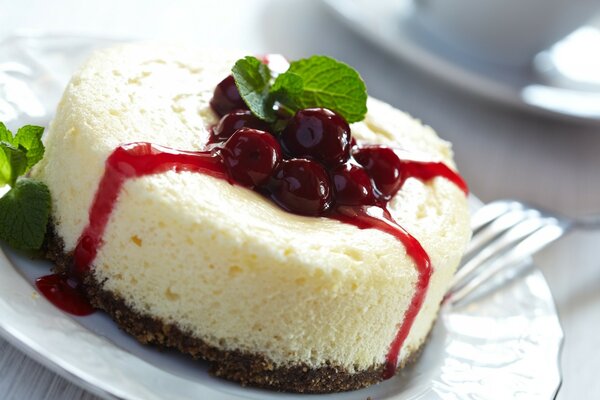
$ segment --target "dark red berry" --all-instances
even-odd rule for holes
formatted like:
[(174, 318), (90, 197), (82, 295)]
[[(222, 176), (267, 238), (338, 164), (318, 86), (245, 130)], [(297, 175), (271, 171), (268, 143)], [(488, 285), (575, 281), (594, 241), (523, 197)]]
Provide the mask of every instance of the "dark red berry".
[(281, 160), (281, 149), (279, 144), (275, 138), (270, 134), (266, 132), (250, 128), (241, 128), (234, 133), (224, 144), (221, 150), (223, 161), (231, 178), (242, 185), (250, 187), (259, 186), (267, 182), (270, 177)]
[(235, 131), (244, 127), (254, 128), (263, 131), (269, 131), (270, 129), (269, 125), (255, 116), (248, 110), (243, 110), (235, 110), (224, 115), (216, 126), (214, 127), (209, 140), (209, 143), (216, 143), (224, 141), (231, 137)]
[(330, 110), (322, 108), (311, 108), (298, 111), (290, 121), (282, 133), (280, 139), (283, 148), (286, 153), (293, 157), (309, 158), (320, 162), (327, 167), (332, 167), (344, 162), (349, 158), (350, 144), (351, 137), (349, 124), (340, 116)]
[(381, 195), (382, 200), (389, 200), (400, 188), (402, 184), (401, 167), (401, 163), (399, 158), (394, 151), (390, 148), (382, 146), (368, 146), (355, 149), (353, 152), (353, 156), (356, 161), (363, 166), (373, 181), (377, 189)]
[(269, 186), (272, 199), (281, 207), (291, 212), (304, 215), (315, 216), (319, 215), (328, 210), (331, 204), (331, 192), (329, 179), (325, 170), (320, 164), (314, 161), (305, 159), (292, 159), (282, 161), (276, 171)]
[(363, 168), (353, 164), (347, 163), (339, 166), (330, 171), (331, 178), (335, 192), (335, 200), (337, 204), (353, 206), (366, 205), (372, 205), (375, 201), (372, 184), (369, 176)]
[(230, 75), (216, 86), (212, 99), (210, 101), (210, 105), (219, 116), (222, 116), (236, 109), (247, 109), (247, 106), (241, 97), (232, 75)]

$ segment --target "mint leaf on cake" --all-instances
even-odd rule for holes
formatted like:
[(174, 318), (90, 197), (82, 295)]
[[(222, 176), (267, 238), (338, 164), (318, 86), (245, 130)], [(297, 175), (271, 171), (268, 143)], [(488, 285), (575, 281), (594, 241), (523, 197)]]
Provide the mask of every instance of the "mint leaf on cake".
[(357, 122), (363, 119), (367, 111), (366, 103), (367, 97), (366, 86), (357, 71), (345, 64), (327, 56), (312, 56), (312, 57), (292, 62), (288, 70), (277, 78), (281, 78), (290, 73), (301, 78), (303, 83), (301, 91), (290, 94), (299, 109), (318, 107), (328, 108), (344, 117), (348, 123)]
[(367, 92), (365, 84), (358, 72), (346, 64), (329, 57), (319, 55), (291, 62), (289, 69), (272, 80), (268, 67), (255, 57), (248, 56), (237, 61), (232, 70), (233, 76), (241, 97), (254, 115), (263, 120), (271, 122), (276, 120), (275, 106), (292, 114), (299, 110), (309, 108), (327, 108), (337, 113), (346, 119), (349, 123), (361, 121), (367, 112)]
[(273, 122), (276, 118), (273, 107), (273, 103), (269, 95), (271, 75), (269, 68), (255, 57), (248, 56), (237, 61), (232, 69), (232, 72), (239, 92), (253, 114), (265, 121)]
[(301, 76), (289, 71), (277, 76), (271, 89), (271, 96), (277, 99), (281, 106), (285, 106), (293, 110), (299, 109), (299, 107), (296, 101), (297, 98), (301, 97), (304, 90), (304, 81)]
[(44, 129), (41, 127), (29, 125), (20, 128), (15, 136), (0, 121), (0, 187), (7, 185), (11, 188), (0, 199), (0, 239), (4, 240), (13, 247), (25, 250), (39, 249), (43, 243), (50, 211), (50, 192), (44, 183), (23, 176), (44, 156), (44, 147), (41, 139)]

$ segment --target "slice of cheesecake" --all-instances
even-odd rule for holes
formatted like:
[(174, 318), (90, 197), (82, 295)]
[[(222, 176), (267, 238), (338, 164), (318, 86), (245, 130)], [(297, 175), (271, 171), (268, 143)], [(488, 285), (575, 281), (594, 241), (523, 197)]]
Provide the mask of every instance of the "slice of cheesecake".
[[(107, 218), (98, 248), (83, 279), (86, 292), (93, 305), (108, 312), (120, 326), (142, 342), (177, 348), (183, 352), (212, 362), (215, 375), (252, 385), (299, 392), (325, 392), (355, 389), (381, 380), (389, 366), (394, 343), (399, 347), (392, 368), (405, 365), (420, 350), (436, 318), (441, 301), (471, 233), (465, 192), (450, 180), (440, 177), (429, 179), (408, 179), (387, 206), (393, 220), (421, 245), (430, 262), (430, 275), (424, 281), (413, 251), (395, 236), (378, 229), (362, 229), (341, 219), (302, 216), (287, 212), (263, 195), (219, 177), (189, 169), (168, 168), (158, 173), (136, 176), (122, 182)], [(96, 52), (74, 76), (67, 87), (45, 139), (46, 155), (33, 174), (48, 185), (53, 199), (52, 214), (54, 241), (65, 264), (70, 263), (83, 232), (89, 227), (94, 202), (106, 177), (107, 159), (123, 144), (143, 142), (183, 151), (202, 152), (219, 117), (209, 105), (215, 88), (242, 54), (209, 53), (197, 48), (135, 43)], [(388, 105), (370, 97), (366, 119), (351, 125), (352, 136), (360, 143), (402, 147), (402, 153), (433, 160), (454, 168), (450, 144), (438, 138), (432, 129)], [(413, 307), (419, 292), (423, 297), (419, 307)], [(406, 338), (397, 340), (404, 327)]]

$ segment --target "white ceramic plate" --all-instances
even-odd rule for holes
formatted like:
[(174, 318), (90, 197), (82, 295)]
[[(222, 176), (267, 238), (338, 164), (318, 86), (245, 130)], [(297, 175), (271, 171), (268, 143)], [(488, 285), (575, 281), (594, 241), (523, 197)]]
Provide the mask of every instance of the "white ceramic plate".
[[(503, 66), (475, 59), (453, 48), (433, 35), (420, 23), (415, 11), (415, 0), (323, 0), (335, 14), (354, 31), (391, 54), (460, 88), (486, 98), (529, 111), (574, 120), (600, 123), (600, 85), (564, 85), (564, 76), (557, 76), (556, 71), (547, 74), (538, 73), (533, 66), (539, 64), (532, 61), (532, 68)], [(545, 66), (548, 57), (569, 57), (572, 65), (574, 57), (582, 58), (579, 63), (590, 64), (590, 60), (584, 59), (589, 50), (600, 46), (600, 33), (595, 35), (577, 34), (562, 43), (562, 48), (553, 49), (545, 53), (539, 61)], [(587, 29), (597, 31), (597, 28), (589, 27)], [(581, 65), (576, 71), (584, 69)]]
[[(444, 307), (423, 353), (417, 362), (389, 381), (358, 391), (328, 395), (308, 396), (314, 399), (462, 399), (501, 399), (518, 398), (548, 400), (554, 397), (560, 384), (558, 360), (563, 336), (549, 289), (541, 273), (531, 265), (517, 278), (498, 286), (493, 282), (494, 290), (459, 308)], [(38, 361), (74, 382), (103, 397), (142, 400), (167, 399), (173, 400), (202, 399), (299, 399), (307, 396), (277, 393), (243, 387), (209, 376), (206, 363), (193, 361), (174, 352), (163, 352), (141, 345), (124, 333), (103, 313), (78, 318), (65, 314), (54, 307), (38, 294), (32, 283), (37, 277), (47, 274), (52, 266), (47, 262), (33, 259), (2, 246), (0, 250), (0, 335)], [(15, 38), (0, 45), (0, 111), (11, 112), (10, 125), (34, 122), (45, 124), (67, 78), (75, 66), (91, 48), (109, 43), (92, 39), (53, 37), (49, 38)], [(471, 198), (473, 205), (477, 208), (477, 199)]]

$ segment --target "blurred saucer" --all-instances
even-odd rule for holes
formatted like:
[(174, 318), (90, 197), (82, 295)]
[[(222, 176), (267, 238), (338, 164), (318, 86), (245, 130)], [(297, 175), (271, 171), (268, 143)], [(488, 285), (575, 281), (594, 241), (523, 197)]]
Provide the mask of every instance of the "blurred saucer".
[(499, 65), (477, 59), (452, 47), (431, 33), (416, 17), (414, 0), (322, 0), (332, 11), (353, 30), (391, 54), (461, 89), (497, 102), (540, 114), (544, 114), (565, 119), (596, 123), (600, 123), (600, 76), (597, 72), (600, 68), (600, 54), (589, 50), (600, 48), (600, 29), (592, 26), (582, 27), (546, 51), (537, 55), (529, 67)]

